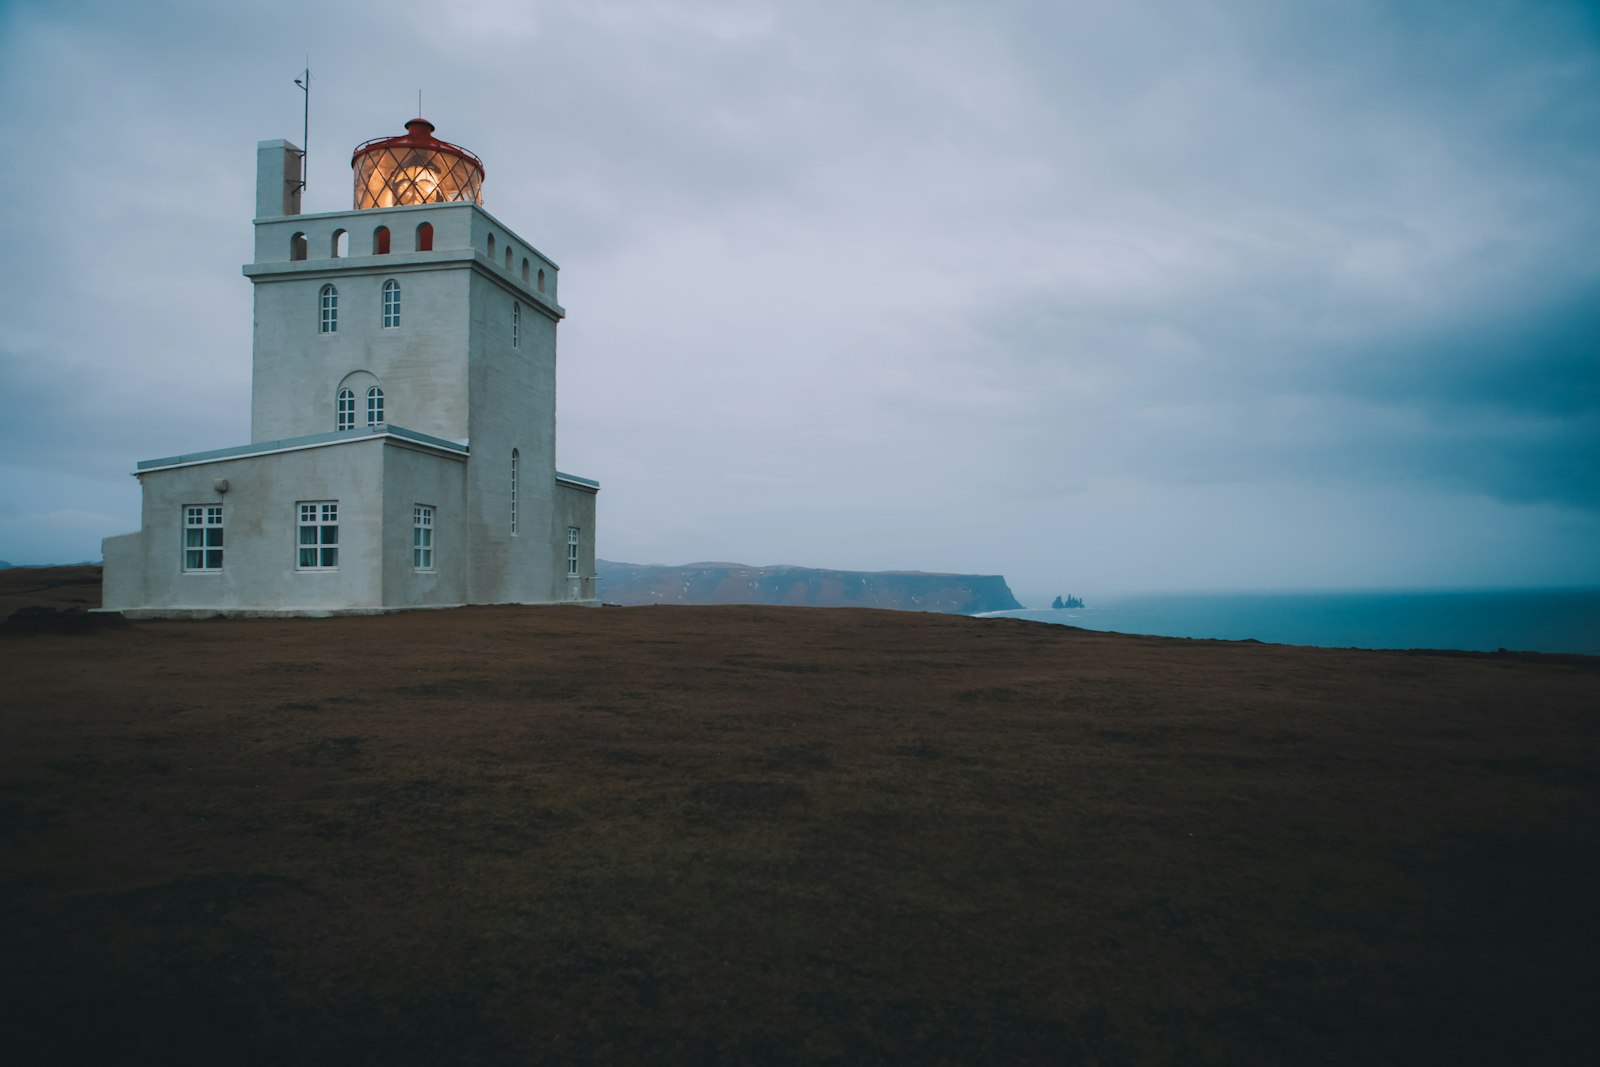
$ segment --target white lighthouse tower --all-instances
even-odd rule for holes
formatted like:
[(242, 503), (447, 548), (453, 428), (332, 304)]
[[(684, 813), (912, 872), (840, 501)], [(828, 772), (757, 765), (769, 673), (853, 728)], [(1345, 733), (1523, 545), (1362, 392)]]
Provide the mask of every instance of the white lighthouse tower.
[(254, 261), (243, 268), (255, 289), (250, 444), (139, 462), (135, 473), (144, 489), (141, 530), (105, 540), (104, 607), (150, 616), (220, 612), (317, 613), (480, 603), (594, 602), (595, 483), (555, 469), (558, 266), (482, 208), (483, 163), (468, 150), (433, 137), (434, 125), (417, 117), (403, 135), (366, 142), (353, 153), (354, 201), (351, 211), (300, 215), (300, 149), (281, 139), (258, 144)]

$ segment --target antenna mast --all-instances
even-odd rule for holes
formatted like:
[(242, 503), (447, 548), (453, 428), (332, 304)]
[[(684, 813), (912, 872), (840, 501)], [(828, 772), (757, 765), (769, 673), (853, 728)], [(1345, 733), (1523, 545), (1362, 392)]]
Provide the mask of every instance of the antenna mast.
[(303, 136), (301, 154), (302, 174), (298, 189), (303, 192), (308, 186), (309, 125), (309, 100), (311, 77), (309, 70), (309, 56), (307, 56), (306, 67), (302, 78), (295, 79), (295, 84), (302, 89), (304, 96)]

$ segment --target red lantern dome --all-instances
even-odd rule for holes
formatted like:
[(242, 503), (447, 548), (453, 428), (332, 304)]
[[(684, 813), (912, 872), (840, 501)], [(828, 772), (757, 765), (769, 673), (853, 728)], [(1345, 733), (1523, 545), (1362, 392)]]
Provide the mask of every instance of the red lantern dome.
[(420, 117), (407, 121), (405, 135), (366, 141), (354, 150), (351, 163), (354, 174), (354, 206), (357, 210), (418, 204), (463, 201), (482, 203), (481, 187), (484, 176), (483, 162), (466, 149), (431, 136), (435, 125)]

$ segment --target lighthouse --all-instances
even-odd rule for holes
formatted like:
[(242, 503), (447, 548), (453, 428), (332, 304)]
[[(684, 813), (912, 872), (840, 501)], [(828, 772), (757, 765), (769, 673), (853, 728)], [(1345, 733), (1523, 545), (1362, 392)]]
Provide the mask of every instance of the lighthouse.
[(352, 204), (349, 210), (302, 215), (301, 149), (283, 139), (258, 143), (253, 260), (242, 269), (255, 294), (249, 444), (141, 461), (134, 471), (142, 486), (141, 529), (105, 541), (105, 608), (149, 616), (225, 613), (321, 614), (482, 603), (594, 603), (595, 481), (556, 470), (556, 376), (559, 267), (483, 207), (484, 163), (475, 153), (435, 136), (434, 124), (418, 116), (398, 135), (365, 141), (351, 153)]

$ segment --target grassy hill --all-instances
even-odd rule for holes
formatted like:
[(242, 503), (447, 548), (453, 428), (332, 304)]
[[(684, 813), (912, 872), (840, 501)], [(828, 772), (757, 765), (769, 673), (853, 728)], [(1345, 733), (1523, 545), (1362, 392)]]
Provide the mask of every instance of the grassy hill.
[[(1580, 657), (1406, 654), (1130, 637), (1027, 622), (879, 611), (745, 607), (487, 608), (320, 620), (226, 620), (0, 628), (1, 1021), (10, 1063), (1044, 1063), (1593, 1062), (1600, 845), (1600, 663)], [(81, 572), (0, 577), (0, 604), (90, 602)]]

